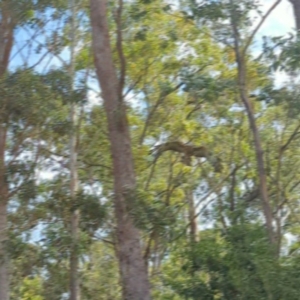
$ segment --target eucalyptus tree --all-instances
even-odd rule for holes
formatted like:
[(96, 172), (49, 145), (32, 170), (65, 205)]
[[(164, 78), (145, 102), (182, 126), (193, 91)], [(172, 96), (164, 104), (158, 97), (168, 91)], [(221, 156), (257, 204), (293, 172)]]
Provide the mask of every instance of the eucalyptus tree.
[[(79, 219), (80, 217), (78, 209), (74, 209), (71, 218), (71, 225), (72, 247), (70, 255), (70, 300), (80, 300), (80, 288), (78, 272), (79, 270), (79, 259), (77, 251), (78, 245), (78, 241)], [(74, 100), (70, 105), (70, 120), (71, 124), (70, 145), (70, 195), (75, 203), (76, 194), (78, 191), (79, 184), (78, 180), (77, 161), (77, 157), (78, 131), (79, 129), (77, 123), (77, 107)], [(71, 24), (70, 29), (70, 64), (69, 68), (70, 84), (71, 85), (70, 90), (73, 91), (73, 87), (75, 78), (75, 48), (77, 44), (76, 38), (77, 38), (77, 24), (76, 20), (77, 14), (77, 3), (73, 0), (69, 0), (70, 20)]]
[[(215, 21), (209, 25), (217, 39), (223, 42), (225, 47), (231, 47), (234, 49), (236, 66), (236, 89), (239, 93), (240, 100), (244, 105), (249, 121), (249, 125), (253, 135), (253, 143), (256, 155), (260, 194), (261, 201), (269, 238), (272, 243), (275, 244), (275, 237), (273, 231), (273, 221), (272, 210), (268, 194), (266, 170), (261, 139), (257, 123), (249, 95), (254, 88), (248, 78), (248, 72), (250, 60), (249, 57), (249, 48), (257, 32), (265, 20), (281, 1), (275, 1), (261, 18), (252, 31), (249, 32), (249, 26), (252, 21), (249, 15), (250, 11), (255, 11), (259, 9), (259, 4), (254, 1), (230, 1), (210, 3), (209, 0), (200, 7), (195, 0), (191, 8), (192, 14), (200, 21), (204, 19), (213, 20)], [(226, 24), (221, 23), (225, 20)], [(227, 28), (226, 32), (223, 28)], [(227, 23), (229, 19), (230, 23)]]
[[(297, 113), (297, 89), (292, 85), (285, 89), (275, 90), (270, 77), (269, 61), (254, 60), (249, 49), (254, 32), (249, 31), (249, 13), (258, 9), (253, 1), (209, 1), (199, 8), (187, 0), (173, 6), (160, 0), (120, 2), (117, 10), (113, 11), (115, 1), (109, 1), (109, 9), (105, 12), (105, 1), (90, 1), (95, 63), (104, 105), (85, 106), (76, 126), (68, 116), (68, 107), (83, 107), (86, 102), (86, 90), (70, 79), (90, 71), (91, 58), (89, 48), (80, 49), (71, 64), (77, 70), (67, 69), (69, 63), (63, 63), (64, 67), (40, 77), (36, 74), (22, 71), (8, 78), (14, 93), (3, 93), (7, 99), (21, 99), (26, 91), (27, 96), (18, 125), (31, 118), (26, 108), (33, 107), (35, 124), (41, 129), (38, 137), (25, 140), (23, 149), (37, 150), (40, 141), (39, 160), (26, 163), (31, 172), (36, 164), (53, 173), (53, 178), (41, 182), (37, 188), (32, 177), (13, 195), (20, 200), (11, 203), (24, 203), (9, 214), (11, 232), (20, 233), (39, 222), (43, 224), (41, 245), (33, 247), (20, 243), (33, 266), (28, 267), (21, 256), (12, 267), (17, 271), (13, 279), (13, 297), (39, 297), (50, 300), (70, 296), (70, 287), (77, 291), (79, 275), (82, 299), (121, 298), (121, 287), (125, 299), (149, 299), (149, 274), (154, 299), (212, 299), (217, 297), (225, 299), (272, 299), (279, 295), (284, 299), (297, 299), (297, 278), (287, 283), (289, 276), (296, 278), (297, 242), (292, 247), (293, 257), (283, 257), (274, 263), (262, 227), (262, 209), (257, 168), (259, 149), (253, 146), (253, 127), (259, 135), (256, 141), (265, 150), (263, 160), (272, 222), (270, 233), (276, 237), (278, 249), (286, 249), (284, 233), (299, 232), (297, 197), (299, 189), (297, 136), (299, 132)], [(70, 189), (70, 169), (68, 161), (73, 150), (80, 183), (77, 191)], [(59, 31), (56, 52), (71, 44), (64, 31)], [(44, 93), (52, 106), (39, 107), (40, 100), (30, 107), (34, 89), (39, 100)], [(10, 187), (15, 188), (23, 173), (18, 168), (19, 176), (9, 176)], [(89, 42), (90, 34), (86, 28), (78, 28), (80, 37)], [(295, 59), (292, 41), (280, 62), (289, 56)], [(15, 239), (11, 238), (11, 248), (16, 248), (14, 260), (18, 254)], [(70, 228), (72, 219), (76, 221), (72, 238)], [(86, 9), (78, 6), (78, 14), (86, 15)], [(33, 83), (27, 87), (24, 82), (27, 75)], [(71, 257), (75, 258), (73, 267), (69, 269)], [(117, 272), (117, 261), (119, 265), (121, 284)], [(192, 244), (186, 233), (189, 228)], [(246, 76), (241, 74), (247, 64)], [(239, 103), (243, 104), (250, 112), (243, 109)], [(16, 135), (10, 135), (11, 141), (15, 140)], [(74, 275), (75, 280), (69, 280), (70, 275)], [(68, 12), (75, 7), (70, 4)], [(247, 89), (243, 86), (246, 77)], [(114, 208), (116, 217), (111, 216)], [(78, 273), (79, 258), (81, 267)], [(110, 278), (104, 276), (108, 271)]]
[[(14, 73), (8, 74), (1, 80), (2, 100), (1, 117), (6, 136), (4, 148), (5, 165), (5, 179), (6, 193), (1, 195), (4, 197), (3, 204), (5, 208), (2, 213), (3, 220), (2, 225), (3, 242), (5, 242), (5, 247), (2, 248), (3, 259), (7, 257), (6, 261), (3, 261), (2, 269), (7, 275), (6, 279), (3, 283), (3, 288), (2, 293), (6, 292), (6, 297), (8, 297), (9, 291), (8, 272), (9, 268), (9, 257), (10, 241), (7, 234), (9, 227), (7, 220), (7, 213), (16, 209), (20, 212), (24, 213), (22, 206), (14, 208), (14, 204), (12, 200), (28, 201), (35, 198), (35, 175), (41, 156), (41, 151), (42, 137), (45, 133), (46, 128), (51, 124), (50, 116), (53, 111), (62, 109), (61, 104), (53, 100), (53, 95), (45, 84), (44, 77), (27, 70), (19, 70)], [(5, 277), (3, 274), (3, 281)]]
[(118, 246), (117, 255), (119, 260), (121, 276), (123, 287), (123, 295), (124, 299), (150, 299), (150, 288), (146, 268), (142, 256), (139, 232), (127, 211), (133, 203), (134, 192), (136, 184), (128, 122), (124, 103), (123, 94), (126, 73), (126, 63), (123, 51), (122, 38), (122, 10), (123, 2), (120, 1), (117, 13), (118, 31), (117, 49), (120, 61), (120, 77), (118, 78), (113, 61), (111, 49), (107, 18), (106, 1), (92, 1), (90, 3), (93, 46), (93, 50), (96, 70), (104, 101), (104, 105), (107, 117), (109, 136), (113, 161), (113, 167), (115, 202), (115, 209), (117, 224), (117, 234)]
[[(8, 202), (12, 195), (11, 194), (10, 187), (7, 178), (9, 164), (14, 165), (14, 159), (19, 156), (22, 144), (24, 141), (23, 137), (19, 143), (12, 142), (13, 140), (9, 141), (11, 133), (11, 119), (16, 117), (16, 113), (9, 102), (13, 102), (8, 93), (5, 97), (2, 98), (0, 128), (0, 192), (1, 196), (0, 207), (0, 254), (1, 258), (0, 263), (0, 298), (5, 300), (9, 299), (9, 285), (8, 262), (8, 254), (6, 249), (7, 239), (7, 208)], [(0, 74), (1, 84), (6, 85), (6, 90), (11, 88), (9, 85), (9, 77), (5, 77), (8, 70), (10, 57), (13, 46), (15, 29), (23, 24), (31, 17), (31, 12), (38, 7), (33, 1), (1, 1), (0, 6), (1, 19), (0, 32)], [(7, 155), (12, 150), (13, 152), (10, 163), (7, 163)], [(16, 148), (8, 150), (7, 148), (10, 143), (14, 143)], [(22, 114), (22, 110), (19, 106), (19, 114)], [(12, 84), (16, 81), (12, 80)], [(15, 105), (20, 106), (16, 102)]]

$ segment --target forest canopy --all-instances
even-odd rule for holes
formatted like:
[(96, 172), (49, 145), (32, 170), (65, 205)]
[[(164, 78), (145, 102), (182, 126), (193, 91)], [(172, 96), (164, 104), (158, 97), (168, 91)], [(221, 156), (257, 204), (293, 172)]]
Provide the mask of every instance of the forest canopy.
[(298, 300), (300, 293), (300, 163), (300, 76), (300, 0), (88, 0), (21, 0), (0, 0), (0, 300), (193, 300)]

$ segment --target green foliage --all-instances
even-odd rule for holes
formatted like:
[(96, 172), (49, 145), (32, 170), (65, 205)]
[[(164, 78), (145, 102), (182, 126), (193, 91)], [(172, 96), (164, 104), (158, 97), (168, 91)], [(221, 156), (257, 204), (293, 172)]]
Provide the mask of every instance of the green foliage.
[[(203, 232), (203, 237), (201, 241), (190, 249), (182, 250), (177, 250), (166, 265), (164, 272), (164, 282), (171, 287), (173, 291), (185, 299), (229, 299), (296, 299), (296, 296), (299, 292), (293, 281), (288, 279), (289, 273), (294, 265), (280, 265), (274, 262), (274, 257), (266, 239), (264, 231), (262, 228), (248, 224), (246, 225), (232, 227), (229, 232), (221, 235), (214, 231)], [(177, 261), (181, 261), (180, 265)]]
[(300, 42), (298, 34), (295, 38), (292, 34), (288, 37), (282, 37), (282, 36), (270, 38), (265, 37), (264, 42), (264, 55), (271, 63), (271, 70), (279, 70), (284, 71), (291, 72), (295, 71), (299, 69), (299, 52)]
[[(254, 14), (260, 14), (260, 1), (197, 1), (183, 0), (176, 3), (154, 0), (124, 1), (122, 21), (123, 51), (126, 58), (125, 104), (129, 122), (137, 185), (134, 191), (130, 191), (124, 196), (129, 215), (140, 232), (143, 256), (148, 265), (152, 289), (153, 299), (172, 300), (194, 299), (209, 300), (272, 300), (297, 300), (300, 294), (299, 243), (299, 166), (299, 87), (295, 82), (276, 88), (273, 78), (276, 71), (285, 71), (294, 79), (299, 69), (299, 37), (265, 37), (264, 55), (254, 60), (251, 46), (245, 55), (247, 67), (247, 90), (262, 141), (266, 166), (268, 192), (277, 239), (276, 250), (268, 245), (258, 188), (257, 163), (247, 116), (240, 100), (231, 20), (235, 21), (239, 31), (239, 41), (242, 48), (248, 43)], [(9, 239), (6, 245), (11, 259), (11, 298), (29, 300), (61, 300), (69, 288), (69, 261), (72, 244), (70, 225), (72, 212), (78, 209), (80, 217), (76, 249), (80, 262), (81, 299), (122, 299), (115, 232), (113, 167), (105, 111), (94, 80), (92, 52), (90, 48), (90, 25), (87, 16), (87, 1), (76, 1), (78, 23), (74, 83), (69, 76), (67, 47), (70, 43), (69, 13), (66, 1), (27, 1), (0, 1), (1, 14), (8, 4), (17, 29), (41, 30), (37, 35), (39, 55), (51, 46), (46, 58), (53, 56), (64, 63), (41, 72), (23, 67), (8, 72), (0, 81), (0, 122), (7, 131), (5, 149), (5, 181), (8, 185), (10, 198), (8, 205)], [(206, 148), (210, 156), (201, 158), (190, 157), (190, 162), (186, 163), (187, 153), (167, 151), (156, 157), (155, 147), (169, 141)], [(79, 191), (74, 199), (70, 196), (69, 163), (69, 133), (76, 133), (77, 142)], [(116, 33), (115, 10), (118, 1), (109, 1), (109, 20), (113, 56), (118, 76), (120, 63), (115, 43)], [(190, 199), (192, 195), (200, 241), (191, 242)], [(72, 128), (69, 115), (70, 104), (77, 105), (78, 126)], [(214, 158), (222, 159), (223, 172), (215, 173), (211, 163)], [(60, 26), (54, 35), (52, 26), (55, 22)], [(42, 68), (49, 63), (42, 60), (38, 65)], [(99, 102), (91, 102), (90, 95)]]
[(121, 289), (119, 285), (118, 267), (114, 252), (111, 245), (97, 242), (91, 247), (89, 254), (89, 260), (85, 263), (84, 268), (82, 284), (82, 294), (84, 300), (99, 300), (114, 299), (118, 300), (121, 299)]
[(33, 277), (35, 278), (25, 278), (23, 282), (23, 286), (21, 288), (21, 294), (20, 299), (25, 300), (42, 300), (44, 299), (42, 295), (42, 285), (41, 278), (37, 277)]
[(132, 193), (127, 195), (126, 200), (129, 212), (133, 218), (137, 227), (143, 230), (150, 231), (153, 227), (161, 232), (171, 230), (171, 226), (176, 220), (176, 206), (170, 206), (163, 202), (164, 194), (162, 193), (156, 195), (152, 195), (148, 192), (139, 189)]

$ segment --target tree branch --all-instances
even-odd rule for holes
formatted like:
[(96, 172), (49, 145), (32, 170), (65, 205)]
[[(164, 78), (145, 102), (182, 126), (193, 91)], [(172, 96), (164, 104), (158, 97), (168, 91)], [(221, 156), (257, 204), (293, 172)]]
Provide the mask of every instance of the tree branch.
[(300, 128), (300, 123), (296, 128), (292, 134), (289, 138), (287, 142), (282, 146), (280, 150), (283, 152), (286, 150), (289, 145), (293, 140), (298, 133), (298, 132)]
[(274, 9), (278, 6), (281, 1), (282, 0), (277, 0), (269, 9), (266, 13), (261, 19), (259, 23), (256, 27), (252, 32), (249, 38), (246, 43), (245, 47), (244, 47), (242, 55), (245, 55), (246, 52), (253, 40), (256, 34), (263, 24), (268, 17)]

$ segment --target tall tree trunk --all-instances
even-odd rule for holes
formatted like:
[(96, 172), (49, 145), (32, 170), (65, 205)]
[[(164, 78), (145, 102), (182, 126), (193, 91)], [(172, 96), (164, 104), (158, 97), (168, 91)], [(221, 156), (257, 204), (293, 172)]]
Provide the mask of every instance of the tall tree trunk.
[[(79, 269), (78, 244), (78, 236), (80, 215), (78, 209), (75, 209), (71, 215), (71, 238), (72, 240), (70, 258), (70, 300), (79, 300), (80, 296)], [(74, 203), (76, 199), (76, 195), (78, 191), (78, 183), (77, 160), (77, 134), (76, 130), (77, 126), (77, 120), (76, 105), (72, 101), (70, 109), (71, 135), (70, 133), (70, 195)], [(69, 7), (71, 14), (70, 42), (70, 63), (69, 70), (71, 92), (73, 89), (75, 73), (75, 57), (76, 35), (76, 5), (75, 0), (69, 0)]]
[[(196, 243), (199, 239), (198, 232), (198, 228), (196, 212), (195, 206), (194, 199), (193, 189), (189, 186), (189, 187), (185, 189), (185, 196), (188, 206), (188, 213), (189, 231), (190, 239), (192, 244)], [(183, 158), (184, 165), (191, 166), (191, 158), (189, 155), (185, 154)]]
[(240, 97), (245, 107), (247, 114), (249, 123), (253, 136), (258, 172), (260, 192), (260, 196), (262, 204), (269, 240), (274, 246), (276, 243), (273, 230), (273, 216), (271, 206), (269, 202), (268, 192), (267, 185), (267, 178), (265, 170), (265, 165), (263, 151), (261, 143), (261, 140), (254, 113), (250, 100), (248, 96), (247, 85), (247, 73), (245, 57), (245, 52), (241, 48), (239, 44), (240, 38), (236, 20), (236, 12), (232, 10), (231, 21), (232, 25), (234, 42), (234, 46), (236, 58), (238, 77), (237, 81), (239, 90)]
[[(79, 271), (78, 242), (78, 236), (80, 215), (78, 209), (75, 209), (71, 215), (71, 236), (72, 242), (71, 242), (70, 265), (70, 300), (80, 300), (80, 294)], [(76, 139), (75, 132), (70, 140), (70, 195), (74, 202), (76, 199), (76, 194), (78, 190), (77, 167)], [(75, 118), (75, 110), (73, 106), (70, 113), (73, 123)], [(71, 131), (74, 132), (74, 130)]]
[[(71, 242), (70, 265), (70, 300), (79, 300), (80, 298), (79, 268), (78, 243), (79, 243), (78, 238), (79, 228), (80, 214), (78, 209), (75, 209), (71, 215), (71, 236), (72, 242)], [(70, 114), (72, 125), (72, 131), (70, 139), (70, 195), (73, 201), (75, 201), (78, 188), (77, 160), (77, 151), (76, 146), (77, 142), (75, 129), (76, 115), (76, 111), (73, 103), (72, 105)]]
[[(7, 241), (7, 201), (3, 195), (4, 194), (1, 195), (0, 210), (0, 299), (7, 300), (9, 299), (9, 276), (8, 272), (9, 264), (9, 259), (6, 247)], [(2, 189), (1, 193), (3, 193)]]
[(0, 300), (9, 300), (9, 276), (8, 272), (9, 264), (9, 257), (7, 251), (7, 212), (8, 192), (8, 188), (7, 183), (5, 177), (5, 158), (6, 136), (6, 129), (4, 125), (0, 125)]
[(123, 300), (150, 300), (150, 289), (146, 267), (142, 255), (139, 231), (135, 226), (134, 222), (129, 213), (130, 206), (134, 204), (134, 192), (136, 184), (129, 129), (127, 120), (126, 111), (122, 97), (122, 82), (119, 82), (113, 62), (106, 11), (106, 0), (90, 0), (90, 4), (93, 44), (94, 59), (96, 70), (102, 93), (103, 100), (108, 122), (108, 128), (113, 164), (115, 211), (117, 226), (118, 255), (121, 279), (123, 287)]
[(3, 1), (2, 5), (0, 2), (0, 21), (1, 19), (0, 26), (0, 78), (2, 78), (6, 71), (8, 66), (11, 52), (13, 44), (13, 33), (15, 25), (8, 6), (8, 3)]
[(296, 26), (297, 31), (299, 31), (300, 29), (300, 0), (289, 0), (291, 3), (293, 7), (294, 15)]
[(260, 196), (266, 221), (266, 224), (269, 237), (271, 243), (274, 244), (275, 242), (273, 228), (273, 219), (272, 210), (269, 201), (267, 185), (267, 178), (265, 170), (265, 165), (262, 146), (261, 145), (261, 141), (254, 114), (248, 95), (246, 88), (245, 81), (245, 75), (246, 69), (243, 60), (239, 62), (238, 71), (238, 75), (239, 87), (241, 99), (246, 109), (251, 130), (254, 138), (254, 144), (258, 170), (259, 180)]
[(189, 189), (185, 191), (185, 196), (188, 203), (189, 223), (190, 230), (189, 234), (190, 234), (191, 243), (193, 244), (199, 241), (199, 233), (198, 229), (197, 218), (196, 214), (195, 207), (194, 199), (193, 190)]
[[(7, 204), (9, 199), (8, 192), (8, 186), (5, 175), (6, 171), (5, 161), (6, 139), (7, 129), (4, 121), (1, 119), (0, 126), (0, 300), (9, 300), (9, 256), (7, 250), (7, 238), (8, 240), (7, 231)], [(6, 73), (13, 44), (13, 38), (14, 24), (6, 3), (5, 2), (1, 5), (0, 39), (0, 81)]]

